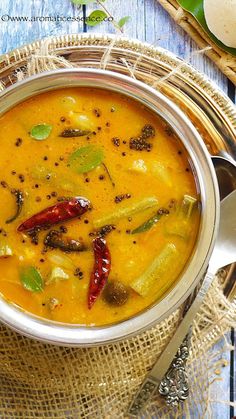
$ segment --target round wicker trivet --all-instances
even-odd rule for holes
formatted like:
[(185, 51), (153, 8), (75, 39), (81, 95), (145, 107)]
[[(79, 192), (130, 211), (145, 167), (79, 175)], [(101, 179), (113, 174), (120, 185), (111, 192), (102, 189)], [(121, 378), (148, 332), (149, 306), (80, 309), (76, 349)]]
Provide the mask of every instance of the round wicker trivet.
[[(0, 419), (19, 418), (123, 418), (132, 396), (142, 381), (146, 373), (165, 346), (178, 324), (180, 311), (178, 310), (154, 328), (129, 340), (97, 348), (61, 348), (36, 342), (21, 336), (2, 325), (0, 329), (0, 374), (1, 378), (0, 395)], [(179, 105), (190, 117), (201, 133), (212, 154), (225, 153), (235, 157), (236, 111), (229, 99), (202, 75), (193, 68), (166, 51), (123, 38), (104, 36), (71, 35), (31, 44), (2, 57), (0, 64), (0, 73), (2, 88), (28, 75), (59, 67), (72, 66), (95, 66), (130, 74), (160, 89)], [(212, 349), (212, 345), (236, 323), (236, 303), (231, 303), (223, 296), (221, 281), (217, 277), (194, 323), (193, 334), (193, 343), (188, 368), (191, 385), (189, 400), (176, 411), (168, 410), (156, 396), (147, 407), (143, 416), (156, 418), (191, 417), (192, 412), (200, 412), (198, 417), (202, 417), (211, 410), (210, 394), (211, 390), (210, 384), (214, 379), (216, 364), (219, 372), (224, 363)]]

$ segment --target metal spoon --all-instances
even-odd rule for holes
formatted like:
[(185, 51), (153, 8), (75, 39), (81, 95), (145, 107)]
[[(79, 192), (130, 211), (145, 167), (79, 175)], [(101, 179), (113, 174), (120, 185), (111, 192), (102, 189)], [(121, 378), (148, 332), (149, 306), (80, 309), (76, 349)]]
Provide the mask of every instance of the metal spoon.
[[(223, 156), (212, 156), (212, 160), (216, 173), (218, 181), (221, 200), (227, 196), (231, 192), (236, 189), (236, 161), (227, 154), (227, 158)], [(224, 294), (228, 299), (229, 301), (233, 301), (233, 300), (236, 295), (236, 264), (234, 263), (224, 269), (224, 278), (222, 278), (222, 283)]]
[(226, 197), (229, 193), (236, 189), (236, 164), (234, 160), (231, 161), (223, 157), (219, 156), (212, 156), (212, 161), (214, 165), (218, 181), (220, 194), (220, 198), (222, 199)]
[(145, 379), (141, 387), (134, 398), (127, 413), (131, 416), (136, 416), (143, 408), (147, 402), (158, 389), (160, 394), (166, 398), (168, 404), (173, 405), (177, 405), (180, 401), (184, 401), (188, 396), (188, 386), (184, 368), (181, 368), (184, 362), (186, 356), (185, 349), (189, 347), (185, 340), (193, 321), (210, 286), (216, 273), (219, 269), (236, 261), (236, 189), (221, 202), (221, 211), (219, 231), (214, 249), (209, 264), (207, 272), (198, 293), (183, 318), (174, 335), (150, 372)]

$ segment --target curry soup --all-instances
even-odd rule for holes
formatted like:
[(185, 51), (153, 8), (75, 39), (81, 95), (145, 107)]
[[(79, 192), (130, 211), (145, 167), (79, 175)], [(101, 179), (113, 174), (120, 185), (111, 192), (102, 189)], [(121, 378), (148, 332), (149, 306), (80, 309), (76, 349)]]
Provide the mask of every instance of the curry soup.
[(163, 120), (138, 103), (122, 95), (97, 89), (83, 88), (73, 88), (54, 91), (36, 96), (16, 106), (1, 117), (0, 186), (1, 190), (0, 213), (0, 291), (4, 297), (29, 312), (56, 321), (89, 325), (103, 325), (123, 320), (139, 312), (155, 302), (174, 284), (189, 258), (194, 246), (199, 226), (200, 215), (197, 189), (187, 153), (176, 136)]

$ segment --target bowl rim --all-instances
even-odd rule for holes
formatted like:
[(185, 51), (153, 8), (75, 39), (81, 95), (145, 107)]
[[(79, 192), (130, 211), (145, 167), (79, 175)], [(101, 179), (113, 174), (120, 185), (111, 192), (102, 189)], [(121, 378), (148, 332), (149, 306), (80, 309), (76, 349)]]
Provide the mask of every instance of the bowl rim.
[[(66, 346), (92, 346), (105, 344), (130, 337), (152, 327), (176, 309), (187, 297), (197, 284), (206, 270), (215, 242), (219, 221), (220, 202), (217, 178), (209, 153), (199, 133), (184, 113), (169, 99), (161, 93), (144, 83), (125, 75), (111, 71), (91, 68), (71, 68), (48, 71), (30, 77), (7, 88), (0, 93), (1, 114), (28, 98), (47, 91), (63, 88), (84, 86), (111, 90), (125, 95), (134, 99), (164, 118), (174, 129), (187, 150), (194, 165), (194, 170), (198, 180), (202, 203), (202, 218), (196, 245), (190, 260), (174, 286), (160, 301), (143, 311), (132, 317), (114, 324), (94, 327), (65, 323), (60, 323), (39, 317), (22, 309), (15, 304), (6, 300), (0, 293), (0, 320), (13, 329), (29, 337), (49, 343)], [(194, 277), (190, 281), (188, 277)]]

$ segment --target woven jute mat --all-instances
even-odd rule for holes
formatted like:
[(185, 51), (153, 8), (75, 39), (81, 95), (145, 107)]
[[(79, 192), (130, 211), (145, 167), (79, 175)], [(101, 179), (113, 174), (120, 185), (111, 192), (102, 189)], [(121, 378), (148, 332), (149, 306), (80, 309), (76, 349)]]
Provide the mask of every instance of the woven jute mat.
[[(167, 344), (180, 320), (180, 308), (154, 328), (128, 340), (100, 347), (88, 348), (64, 348), (41, 343), (19, 335), (3, 325), (0, 326), (0, 419), (55, 418), (78, 419), (111, 418), (117, 419), (126, 417), (125, 413), (132, 398), (148, 371)], [(211, 385), (214, 381), (219, 380), (221, 370), (226, 364), (224, 357), (227, 352), (233, 349), (227, 341), (226, 335), (230, 328), (236, 326), (236, 301), (230, 303), (224, 295), (220, 278), (217, 276), (193, 324), (193, 334), (191, 351), (187, 369), (190, 384), (190, 394), (188, 400), (181, 406), (175, 409), (170, 409), (164, 405), (162, 399), (157, 396), (152, 399), (143, 413), (143, 418), (174, 418), (192, 417), (196, 418), (211, 417), (211, 406), (212, 402)], [(32, 74), (61, 67), (68, 67), (72, 65), (62, 57), (54, 56), (43, 45), (41, 50), (36, 52), (21, 71), (16, 75), (20, 79)], [(224, 336), (224, 346), (221, 352), (213, 351), (213, 345)], [(227, 395), (222, 394), (221, 401), (227, 400)]]
[(227, 52), (223, 50), (214, 43), (208, 35), (202, 28), (194, 17), (180, 6), (176, 0), (157, 0), (165, 9), (171, 16), (175, 20), (177, 24), (185, 30), (201, 49), (206, 49), (209, 45), (212, 49), (205, 50), (205, 55), (209, 57), (226, 76), (236, 85), (236, 57)]

